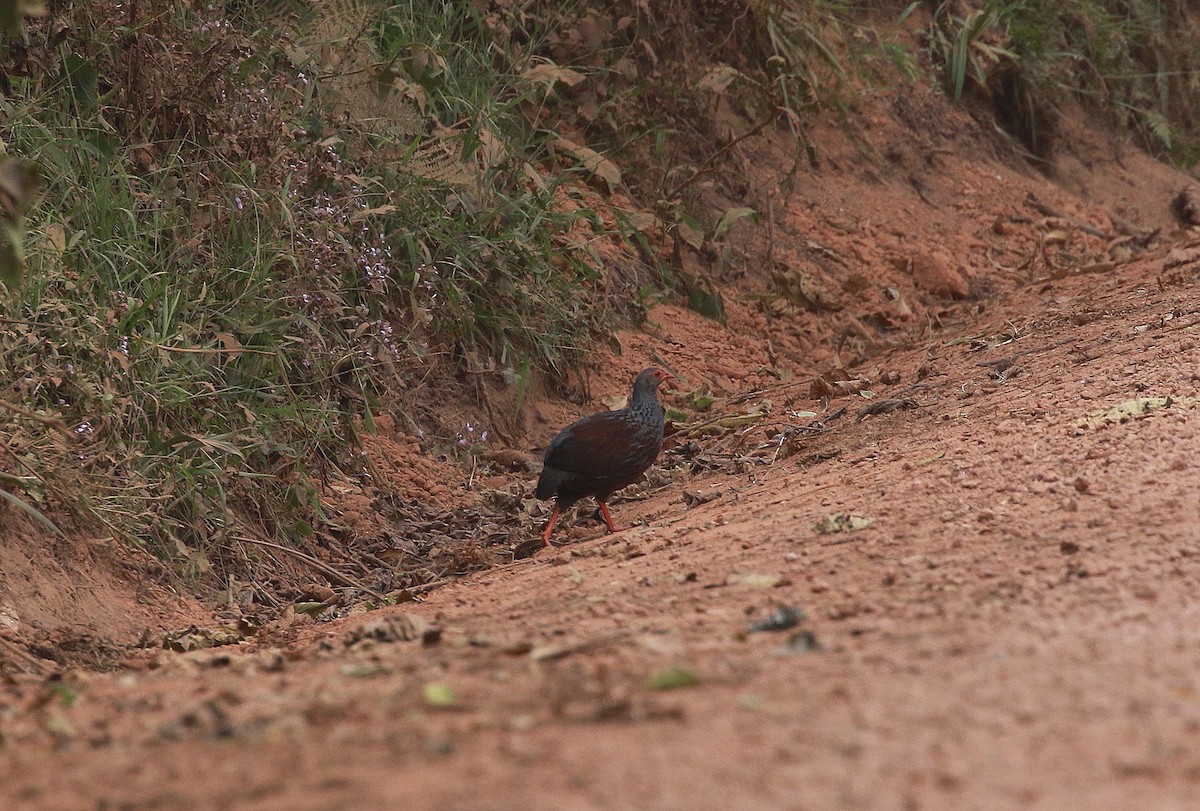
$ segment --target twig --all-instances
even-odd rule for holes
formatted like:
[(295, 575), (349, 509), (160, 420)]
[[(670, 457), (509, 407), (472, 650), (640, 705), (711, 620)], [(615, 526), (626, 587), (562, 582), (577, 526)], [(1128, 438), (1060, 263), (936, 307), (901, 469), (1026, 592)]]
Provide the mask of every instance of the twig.
[(46, 668), (40, 664), (40, 660), (29, 653), (21, 646), (15, 642), (0, 636), (0, 648), (11, 658), (17, 660), (25, 672), (40, 674), (44, 672)]
[(775, 268), (774, 257), (774, 201), (773, 194), (768, 194), (767, 238), (768, 242), (767, 253), (767, 262), (766, 266), (769, 273), (773, 273)]
[(920, 405), (914, 398), (902, 397), (875, 401), (857, 411), (856, 422), (861, 422), (868, 416), (895, 412), (895, 411), (916, 409)]
[(7, 410), (41, 423), (58, 431), (68, 437), (74, 438), (74, 434), (61, 419), (43, 416), (23, 406), (9, 402), (4, 400), (0, 400), (0, 408)]
[(429, 582), (413, 586), (402, 587), (403, 590), (414, 594), (433, 590), (454, 581), (453, 578), (441, 578)]
[(168, 352), (202, 354), (227, 354), (231, 355), (250, 354), (255, 354), (272, 357), (276, 355), (275, 351), (269, 351), (243, 348), (215, 348), (177, 347), (156, 343), (146, 344), (151, 348)]
[(1088, 234), (1100, 239), (1111, 240), (1113, 236), (1101, 230), (1080, 221), (1042, 202), (1031, 192), (1026, 197), (1025, 203), (1045, 216), (1064, 220)]
[(312, 556), (298, 550), (290, 548), (262, 539), (240, 536), (236, 540), (272, 549), (291, 555), (307, 563), (328, 576), (334, 581), (342, 585), (359, 589), (381, 601), (385, 600), (384, 596), (352, 577), (342, 573)]
[(734, 139), (711, 155), (695, 171), (691, 176), (678, 184), (668, 193), (663, 198), (667, 200), (673, 199), (677, 194), (713, 169), (717, 160), (740, 142), (757, 134), (775, 119), (775, 115), (770, 115), (750, 130)]
[(529, 654), (530, 659), (536, 662), (558, 660), (577, 653), (581, 653), (605, 647), (621, 641), (632, 636), (628, 631), (620, 631), (592, 639), (559, 645), (550, 645), (533, 648)]
[(992, 367), (997, 366), (1005, 368), (1013, 362), (1016, 358), (1027, 355), (1047, 351), (1072, 342), (1077, 339), (1073, 337), (1071, 338), (1065, 338), (1052, 343), (1026, 349), (989, 361), (980, 361), (975, 365), (983, 367)]

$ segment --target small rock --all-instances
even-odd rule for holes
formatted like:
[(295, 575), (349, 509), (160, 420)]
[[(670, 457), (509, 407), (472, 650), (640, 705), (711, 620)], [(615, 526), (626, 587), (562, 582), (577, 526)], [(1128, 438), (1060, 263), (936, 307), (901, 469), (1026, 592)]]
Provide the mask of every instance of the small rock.
[(789, 606), (781, 606), (763, 619), (750, 625), (749, 632), (774, 632), (787, 630), (796, 626), (805, 619), (803, 610)]
[(1181, 190), (1172, 201), (1171, 206), (1173, 212), (1182, 224), (1192, 226), (1200, 225), (1200, 187), (1194, 186), (1189, 186)]
[(807, 630), (803, 630), (790, 635), (785, 645), (785, 652), (796, 654), (812, 652), (821, 650), (821, 646), (813, 633)]
[(911, 258), (910, 269), (916, 286), (923, 289), (936, 296), (955, 299), (965, 298), (969, 291), (967, 281), (959, 271), (951, 267), (940, 258), (931, 254), (918, 254)]

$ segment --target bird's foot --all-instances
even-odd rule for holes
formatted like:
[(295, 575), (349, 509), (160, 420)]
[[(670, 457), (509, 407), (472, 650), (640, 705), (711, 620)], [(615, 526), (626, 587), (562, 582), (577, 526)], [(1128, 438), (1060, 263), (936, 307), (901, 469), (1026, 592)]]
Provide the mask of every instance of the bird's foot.
[(615, 533), (623, 531), (625, 528), (616, 526), (605, 502), (598, 502), (599, 511), (606, 525), (608, 533)]

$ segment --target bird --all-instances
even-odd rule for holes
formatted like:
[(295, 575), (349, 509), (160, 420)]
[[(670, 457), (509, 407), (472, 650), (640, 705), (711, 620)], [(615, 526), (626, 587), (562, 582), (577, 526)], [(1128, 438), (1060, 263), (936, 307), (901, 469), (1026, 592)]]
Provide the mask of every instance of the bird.
[(555, 504), (542, 535), (543, 547), (549, 545), (549, 539), (561, 512), (580, 500), (590, 496), (595, 499), (608, 532), (619, 532), (606, 503), (613, 493), (635, 482), (654, 462), (661, 448), (664, 432), (664, 413), (655, 391), (663, 382), (676, 380), (673, 375), (659, 368), (649, 367), (637, 374), (629, 402), (625, 408), (598, 413), (578, 419), (559, 432), (548, 445), (535, 494), (539, 500), (555, 498)]

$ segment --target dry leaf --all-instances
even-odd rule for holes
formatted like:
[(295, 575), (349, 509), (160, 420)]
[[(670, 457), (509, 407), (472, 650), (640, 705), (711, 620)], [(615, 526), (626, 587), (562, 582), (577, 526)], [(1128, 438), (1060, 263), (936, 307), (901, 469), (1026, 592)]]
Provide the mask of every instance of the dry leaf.
[(561, 82), (569, 88), (574, 88), (583, 82), (586, 77), (575, 70), (546, 62), (534, 66), (521, 74), (522, 78), (530, 81), (541, 82), (552, 88), (556, 82)]
[(1110, 408), (1092, 412), (1077, 422), (1076, 427), (1081, 429), (1086, 428), (1094, 429), (1107, 425), (1121, 424), (1147, 416), (1154, 411), (1175, 406), (1186, 408), (1195, 407), (1200, 401), (1194, 398), (1165, 396), (1144, 397), (1126, 401)]
[(564, 138), (559, 138), (554, 141), (555, 148), (571, 156), (587, 171), (602, 180), (611, 192), (621, 185), (622, 180), (620, 171), (615, 164), (594, 150)]
[(838, 513), (826, 517), (817, 523), (814, 528), (820, 534), (830, 534), (842, 532), (852, 532), (862, 530), (873, 524), (874, 519), (861, 516), (843, 513)]
[(719, 64), (710, 69), (697, 83), (698, 89), (716, 93), (723, 93), (734, 81), (742, 76), (741, 72), (729, 65)]

